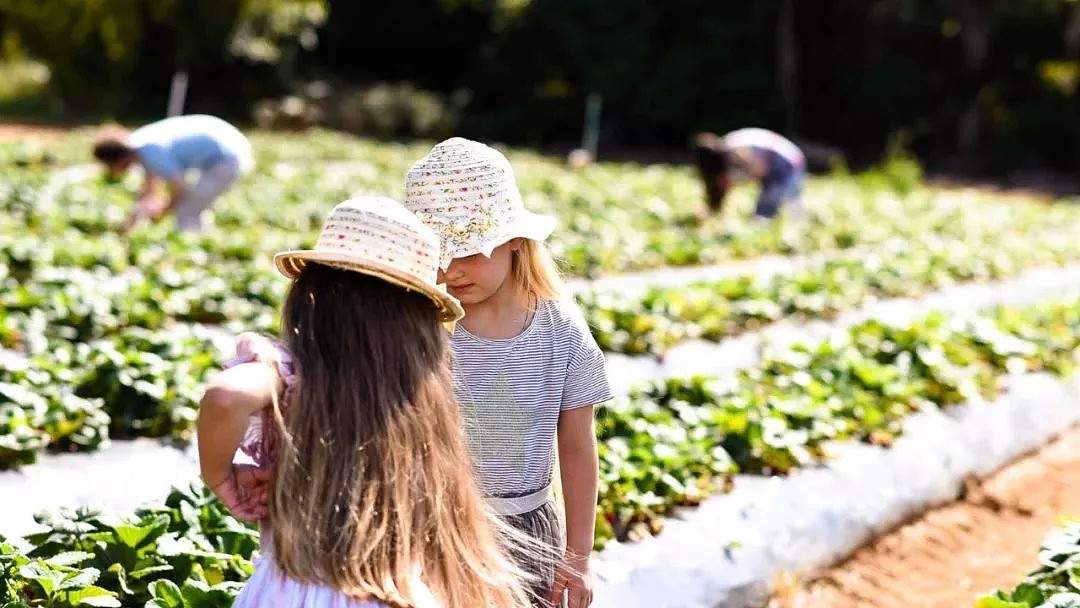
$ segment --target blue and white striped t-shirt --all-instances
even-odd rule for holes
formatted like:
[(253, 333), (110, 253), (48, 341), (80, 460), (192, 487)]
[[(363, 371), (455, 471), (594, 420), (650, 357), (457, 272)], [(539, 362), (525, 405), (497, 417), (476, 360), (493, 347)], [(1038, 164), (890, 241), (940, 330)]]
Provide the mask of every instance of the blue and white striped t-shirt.
[(552, 482), (555, 439), (560, 412), (607, 401), (613, 397), (607, 378), (603, 354), (574, 304), (540, 299), (531, 324), (519, 335), (510, 339), (496, 340), (481, 338), (458, 326), (451, 339), (454, 356), (454, 387), (465, 424), (465, 434), (478, 470), (478, 482), (482, 491), (489, 496), (518, 496), (542, 489)]

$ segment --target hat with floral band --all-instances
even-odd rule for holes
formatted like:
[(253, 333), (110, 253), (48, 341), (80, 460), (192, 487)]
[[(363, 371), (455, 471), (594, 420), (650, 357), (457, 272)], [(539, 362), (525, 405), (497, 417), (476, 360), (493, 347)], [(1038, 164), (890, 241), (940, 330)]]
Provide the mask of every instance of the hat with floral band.
[(314, 249), (281, 252), (275, 255), (275, 265), (282, 274), (291, 279), (297, 277), (307, 263), (312, 262), (374, 276), (398, 286), (424, 295), (434, 303), (441, 321), (452, 322), (465, 316), (460, 303), (437, 284), (439, 241), (433, 231), (395, 200), (386, 197), (370, 196), (350, 199), (335, 206), (320, 233)]
[(482, 143), (456, 137), (437, 144), (431, 151), (412, 166), (406, 178), (405, 206), (439, 235), (442, 247), (439, 265), (445, 270), (453, 259), (478, 254), (489, 256), (495, 248), (515, 238), (521, 237), (539, 241), (546, 239), (554, 230), (557, 221), (554, 217), (536, 214), (525, 209), (510, 163), (500, 152)]

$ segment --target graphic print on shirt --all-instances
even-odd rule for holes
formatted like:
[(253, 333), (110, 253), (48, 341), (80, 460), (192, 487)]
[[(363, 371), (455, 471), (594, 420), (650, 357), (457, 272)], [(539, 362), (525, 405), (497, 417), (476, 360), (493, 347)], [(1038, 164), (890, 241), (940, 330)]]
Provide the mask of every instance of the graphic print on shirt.
[(462, 401), (460, 405), (465, 425), (465, 436), (478, 470), (479, 485), (487, 494), (494, 485), (508, 477), (519, 479), (527, 473), (530, 432), (537, 423), (538, 410), (518, 403), (505, 372), (500, 372), (495, 378), (487, 394)]

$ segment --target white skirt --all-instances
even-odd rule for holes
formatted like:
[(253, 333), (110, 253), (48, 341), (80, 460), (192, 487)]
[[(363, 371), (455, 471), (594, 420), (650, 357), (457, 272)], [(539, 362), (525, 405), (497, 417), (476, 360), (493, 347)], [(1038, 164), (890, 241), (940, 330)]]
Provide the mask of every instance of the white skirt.
[(264, 554), (256, 559), (254, 572), (241, 591), (233, 605), (234, 608), (387, 608), (386, 604), (376, 601), (357, 601), (336, 590), (324, 586), (298, 582), (288, 577), (277, 567), (271, 556)]

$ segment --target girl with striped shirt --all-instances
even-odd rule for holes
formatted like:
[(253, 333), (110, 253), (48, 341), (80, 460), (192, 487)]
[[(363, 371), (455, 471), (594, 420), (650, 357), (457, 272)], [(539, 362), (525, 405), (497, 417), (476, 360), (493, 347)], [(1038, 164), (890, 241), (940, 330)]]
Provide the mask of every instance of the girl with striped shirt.
[[(454, 383), (479, 484), (491, 508), (514, 526), (552, 548), (551, 558), (523, 557), (526, 566), (541, 580), (534, 588), (537, 606), (565, 603), (570, 608), (585, 608), (592, 600), (588, 560), (593, 546), (598, 477), (598, 463), (593, 407), (612, 398), (602, 354), (575, 306), (560, 299), (561, 280), (543, 241), (554, 231), (555, 218), (531, 213), (525, 209), (510, 164), (502, 154), (481, 143), (455, 137), (437, 145), (411, 168), (407, 178), (405, 205), (441, 237), (440, 282), (461, 302), (466, 314), (452, 334)], [(565, 529), (552, 495), (557, 447), (565, 518)]]

